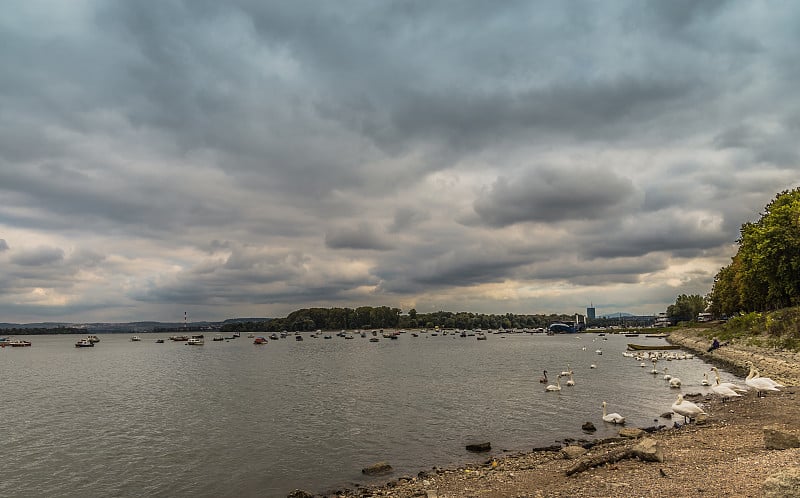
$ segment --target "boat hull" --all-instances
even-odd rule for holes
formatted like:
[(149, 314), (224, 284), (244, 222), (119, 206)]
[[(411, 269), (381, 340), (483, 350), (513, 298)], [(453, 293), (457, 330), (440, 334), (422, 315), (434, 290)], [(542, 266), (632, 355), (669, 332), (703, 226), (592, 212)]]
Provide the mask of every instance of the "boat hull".
[(668, 344), (664, 345), (644, 345), (634, 344), (628, 343), (627, 346), (629, 350), (675, 350), (680, 349), (680, 346)]

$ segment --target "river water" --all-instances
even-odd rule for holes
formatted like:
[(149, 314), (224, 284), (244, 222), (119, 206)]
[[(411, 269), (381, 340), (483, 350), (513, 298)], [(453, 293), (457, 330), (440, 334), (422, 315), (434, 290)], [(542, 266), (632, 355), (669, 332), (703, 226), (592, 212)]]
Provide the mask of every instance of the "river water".
[[(658, 416), (669, 411), (677, 393), (707, 392), (700, 382), (710, 366), (697, 359), (662, 361), (656, 367), (682, 379), (682, 389), (669, 389), (662, 373), (651, 375), (652, 365), (622, 355), (627, 343), (662, 344), (664, 339), (590, 334), (566, 335), (490, 334), (487, 341), (441, 335), (405, 333), (397, 341), (381, 338), (377, 344), (355, 334), (355, 339), (289, 338), (258, 345), (248, 338), (215, 342), (207, 334), (204, 346), (189, 346), (181, 342), (154, 343), (159, 334), (140, 334), (142, 342), (131, 342), (128, 334), (108, 334), (93, 348), (74, 348), (78, 336), (28, 336), (32, 348), (0, 348), (2, 474), (0, 496), (97, 497), (121, 496), (206, 497), (231, 496), (285, 497), (295, 487), (317, 492), (383, 481), (361, 475), (361, 468), (385, 460), (395, 468), (394, 476), (411, 475), (433, 467), (488, 459), (487, 455), (466, 452), (467, 442), (491, 441), (492, 454), (550, 445), (567, 437), (592, 439), (616, 435), (616, 428), (601, 421), (601, 403), (627, 417), (627, 426), (641, 427), (672, 423)], [(562, 386), (561, 393), (546, 392), (539, 378), (546, 369), (553, 384), (559, 371), (573, 369), (575, 387)], [(588, 420), (599, 430), (588, 436), (579, 429)], [(724, 380), (738, 380), (732, 375), (721, 371)]]

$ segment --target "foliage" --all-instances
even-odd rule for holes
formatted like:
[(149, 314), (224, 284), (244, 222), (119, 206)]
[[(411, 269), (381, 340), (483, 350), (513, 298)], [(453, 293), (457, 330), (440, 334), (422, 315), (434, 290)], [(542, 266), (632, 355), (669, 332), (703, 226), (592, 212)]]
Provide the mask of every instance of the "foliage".
[(545, 328), (553, 322), (571, 322), (575, 316), (562, 314), (540, 315), (518, 315), (510, 313), (500, 315), (463, 312), (452, 312), (440, 311), (424, 314), (413, 309), (406, 315), (401, 315), (401, 310), (397, 308), (364, 306), (357, 308), (313, 308), (294, 311), (284, 318), (275, 318), (268, 321), (251, 321), (228, 323), (222, 326), (221, 331), (309, 331), (318, 330), (401, 328), (416, 328), (423, 326), (428, 328), (491, 329)]
[(800, 305), (800, 188), (778, 194), (766, 207), (758, 222), (743, 224), (740, 231), (739, 248), (730, 265), (722, 268), (715, 277), (714, 285), (709, 296), (712, 312), (719, 316), (742, 312), (775, 310)]
[(674, 305), (670, 305), (667, 309), (667, 314), (673, 323), (680, 322), (690, 322), (695, 320), (700, 312), (704, 312), (707, 307), (707, 299), (699, 295), (690, 295), (682, 294), (678, 296)]

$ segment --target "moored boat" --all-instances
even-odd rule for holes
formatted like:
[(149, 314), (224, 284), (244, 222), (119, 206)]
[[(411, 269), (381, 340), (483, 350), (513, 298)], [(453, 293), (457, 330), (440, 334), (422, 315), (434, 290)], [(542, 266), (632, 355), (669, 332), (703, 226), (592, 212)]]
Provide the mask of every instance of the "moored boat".
[(188, 339), (186, 343), (188, 345), (204, 345), (204, 339), (201, 337), (193, 337), (189, 339)]
[(86, 347), (94, 347), (94, 343), (87, 338), (88, 339), (83, 339), (79, 340), (75, 343), (75, 347), (79, 348)]
[(225, 338), (221, 335), (215, 335), (212, 339), (212, 341), (223, 341)]
[(139, 335), (135, 335), (131, 337), (131, 341), (133, 342), (137, 342), (141, 341), (141, 337), (137, 336)]
[(12, 347), (27, 347), (31, 346), (31, 342), (29, 341), (28, 341), (16, 339), (9, 341), (8, 344)]
[(260, 336), (254, 338), (253, 344), (267, 344), (268, 340), (264, 337)]
[(93, 343), (101, 342), (98, 336), (96, 335), (90, 335), (86, 337), (88, 338), (86, 339)]
[(185, 335), (177, 335), (175, 336), (171, 336), (168, 338), (172, 341), (177, 341), (175, 342), (182, 341), (188, 341), (189, 339), (189, 337)]
[(628, 349), (633, 350), (673, 350), (680, 349), (680, 346), (676, 345), (669, 344), (657, 345), (644, 345), (628, 343), (627, 345)]

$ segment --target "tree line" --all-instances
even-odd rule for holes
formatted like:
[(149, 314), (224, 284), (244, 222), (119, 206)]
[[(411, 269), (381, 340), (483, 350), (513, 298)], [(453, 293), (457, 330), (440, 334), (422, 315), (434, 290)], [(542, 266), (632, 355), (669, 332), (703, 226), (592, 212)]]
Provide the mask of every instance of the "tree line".
[(730, 264), (720, 269), (715, 277), (713, 287), (708, 297), (711, 312), (717, 316), (728, 315), (743, 312), (758, 312), (775, 310), (800, 305), (800, 187), (778, 194), (766, 207), (758, 221), (745, 223), (741, 226), (737, 252), (732, 258)]
[(429, 313), (418, 313), (414, 308), (404, 315), (401, 309), (392, 307), (373, 307), (365, 306), (354, 308), (312, 308), (296, 310), (284, 318), (275, 318), (267, 320), (230, 323), (222, 325), (221, 332), (246, 331), (301, 331), (350, 329), (415, 328), (488, 329), (506, 329), (545, 328), (550, 324), (556, 322), (572, 322), (574, 315), (556, 314), (544, 315), (488, 314), (440, 311)]

